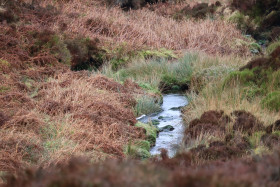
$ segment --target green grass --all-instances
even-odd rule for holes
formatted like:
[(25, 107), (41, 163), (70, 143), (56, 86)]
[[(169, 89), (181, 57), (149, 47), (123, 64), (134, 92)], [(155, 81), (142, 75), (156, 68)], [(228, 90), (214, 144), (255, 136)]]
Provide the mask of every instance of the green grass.
[(10, 88), (5, 86), (0, 86), (0, 93), (3, 93), (10, 90)]
[(151, 146), (149, 141), (145, 140), (137, 140), (132, 143), (130, 141), (129, 143), (125, 148), (125, 154), (132, 158), (141, 159), (146, 159), (151, 157), (151, 155), (149, 151)]
[(135, 111), (135, 115), (138, 116), (145, 114), (150, 114), (154, 113), (159, 112), (161, 111), (161, 107), (159, 102), (153, 97), (146, 95), (143, 96), (137, 99), (137, 104), (134, 109)]
[(156, 141), (158, 129), (154, 126), (151, 124), (147, 124), (139, 122), (135, 125), (135, 126), (143, 128), (146, 130), (146, 138), (148, 142), (149, 140), (150, 144), (150, 145), (154, 145)]
[(272, 43), (268, 46), (266, 51), (269, 56), (276, 48), (280, 46), (280, 37), (279, 40)]
[(175, 53), (171, 50), (165, 49), (166, 48), (162, 48), (158, 50), (144, 50), (138, 53), (138, 56), (139, 54), (141, 58), (142, 57), (146, 59), (149, 58), (171, 58), (169, 59), (176, 58), (174, 59), (178, 58)]
[(261, 131), (259, 131), (254, 133), (249, 137), (249, 141), (250, 143), (253, 148), (257, 148), (260, 144), (261, 137), (267, 132)]
[(268, 109), (272, 111), (279, 112), (280, 110), (280, 91), (276, 91), (274, 92), (273, 92), (269, 94), (263, 99), (261, 103), (263, 107)]
[(158, 89), (162, 83), (167, 85), (178, 86), (189, 84), (191, 75), (192, 75), (192, 71), (191, 64), (196, 62), (198, 59), (198, 54), (192, 53), (187, 53), (183, 58), (172, 62), (165, 58), (144, 60), (142, 59), (134, 60), (129, 64), (125, 67), (116, 72), (113, 71), (110, 63), (102, 68), (102, 73), (109, 77), (113, 78), (119, 82), (124, 82), (127, 78), (134, 80), (135, 82), (147, 84), (153, 89)]

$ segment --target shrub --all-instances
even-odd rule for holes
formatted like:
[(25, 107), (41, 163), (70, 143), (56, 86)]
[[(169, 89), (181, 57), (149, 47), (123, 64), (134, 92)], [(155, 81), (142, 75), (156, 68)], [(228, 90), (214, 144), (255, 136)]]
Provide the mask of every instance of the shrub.
[(42, 30), (44, 31), (36, 32), (31, 32), (31, 34), (35, 41), (33, 45), (30, 48), (30, 52), (32, 56), (36, 56), (37, 55), (42, 51), (46, 50), (50, 51), (50, 53), (54, 55), (59, 62), (70, 65), (71, 61), (71, 55), (68, 49), (67, 50), (67, 45), (65, 44), (63, 39), (61, 36), (57, 35), (52, 31), (48, 30)]
[(276, 92), (272, 92), (265, 97), (262, 101), (261, 103), (264, 108), (267, 108), (272, 111), (279, 112), (280, 110), (280, 91), (274, 91)]
[(237, 25), (238, 28), (244, 32), (247, 32), (250, 28), (251, 23), (249, 17), (250, 16), (246, 16), (242, 13), (238, 11), (236, 11), (227, 19), (230, 23), (231, 22)]
[(69, 50), (71, 54), (72, 58), (72, 62), (71, 69), (76, 71), (83, 70), (87, 70), (96, 69), (100, 67), (103, 63), (104, 51), (99, 49), (98, 50), (97, 43), (100, 42), (96, 39), (97, 40), (92, 40), (88, 38), (76, 37), (78, 38), (76, 38), (72, 40), (66, 40), (67, 47)]
[(7, 21), (5, 22), (10, 23), (18, 21), (18, 16), (10, 9), (12, 8), (6, 9), (8, 10), (4, 9), (1, 8), (0, 11), (0, 22)]

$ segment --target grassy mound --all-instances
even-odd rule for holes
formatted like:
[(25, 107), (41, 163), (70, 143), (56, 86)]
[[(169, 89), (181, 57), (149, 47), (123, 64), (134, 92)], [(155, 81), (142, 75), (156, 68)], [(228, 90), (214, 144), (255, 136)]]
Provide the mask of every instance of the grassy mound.
[[(280, 76), (280, 70), (279, 51), (279, 47), (272, 52), (268, 58), (259, 58), (251, 61), (246, 65), (242, 67), (239, 71), (232, 72), (224, 81), (224, 88), (228, 86), (232, 86), (240, 84), (244, 87), (243, 91), (247, 98), (251, 99), (257, 96), (264, 96), (265, 98), (262, 102), (262, 106), (269, 108), (270, 110), (275, 109), (275, 111), (279, 111), (278, 105), (279, 103), (278, 99), (277, 94), (280, 89), (280, 84), (279, 80)], [(271, 106), (273, 102), (275, 102), (274, 106)]]

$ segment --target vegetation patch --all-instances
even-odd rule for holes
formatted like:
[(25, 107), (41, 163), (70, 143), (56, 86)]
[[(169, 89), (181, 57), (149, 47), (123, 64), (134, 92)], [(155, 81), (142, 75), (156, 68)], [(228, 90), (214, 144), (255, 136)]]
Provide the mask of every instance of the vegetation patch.
[(159, 112), (161, 111), (161, 107), (159, 101), (155, 98), (151, 96), (145, 95), (146, 96), (141, 96), (141, 97), (137, 99), (137, 103), (134, 109), (135, 111), (136, 116), (146, 115)]
[(139, 53), (140, 57), (142, 57), (146, 59), (153, 58), (161, 58), (172, 59), (176, 59), (178, 58), (176, 54), (171, 50), (165, 49), (166, 48), (162, 48), (158, 50), (144, 50), (140, 52)]
[(269, 55), (279, 47), (280, 47), (280, 39), (279, 37), (279, 41), (272, 42), (267, 48), (266, 51), (268, 55)]
[(262, 106), (266, 108), (267, 108), (272, 111), (279, 112), (280, 110), (280, 91), (277, 91), (270, 93), (264, 98), (263, 98), (262, 102)]
[(140, 122), (136, 122), (138, 123), (134, 126), (139, 127), (140, 127), (144, 129), (145, 129), (146, 133), (146, 140), (149, 141), (151, 146), (155, 145), (156, 140), (157, 136), (158, 130), (156, 127), (151, 124), (145, 124)]
[(132, 158), (137, 159), (147, 159), (151, 157), (150, 150), (150, 142), (145, 140), (137, 140), (132, 143), (131, 142), (126, 146), (125, 150), (125, 154)]
[(159, 92), (156, 90), (161, 90), (162, 92), (175, 91), (182, 91), (187, 90), (190, 83), (190, 79), (192, 72), (191, 63), (195, 63), (198, 57), (196, 54), (187, 53), (183, 58), (176, 61), (168, 61), (166, 58), (162, 59), (138, 60), (131, 62), (127, 67), (123, 68), (116, 72), (112, 72), (112, 69), (110, 70), (111, 67), (107, 67), (103, 68), (103, 72), (105, 75), (113, 77), (117, 81), (123, 82), (127, 79), (131, 79), (139, 83), (139, 85), (153, 92)]

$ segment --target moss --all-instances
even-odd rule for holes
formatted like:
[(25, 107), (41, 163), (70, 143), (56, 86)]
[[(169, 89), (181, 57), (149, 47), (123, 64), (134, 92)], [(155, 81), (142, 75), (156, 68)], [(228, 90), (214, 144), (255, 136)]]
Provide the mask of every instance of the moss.
[(263, 131), (257, 131), (259, 132), (254, 132), (249, 138), (249, 140), (251, 147), (255, 148), (256, 146), (257, 148), (260, 142), (261, 137), (265, 134), (267, 133)]
[(158, 129), (154, 126), (150, 124), (146, 124), (144, 123), (138, 122), (135, 126), (143, 128), (146, 130), (146, 140), (150, 142), (150, 145), (153, 145), (151, 146), (155, 145), (156, 140), (158, 131)]
[(151, 157), (150, 150), (150, 142), (146, 140), (137, 140), (132, 143), (131, 144), (131, 140), (128, 144), (125, 148), (125, 149), (124, 153), (130, 157), (137, 159), (146, 159)]
[(176, 54), (171, 50), (165, 49), (166, 48), (162, 48), (158, 50), (144, 50), (138, 53), (139, 56), (143, 58), (173, 58), (177, 59), (178, 58)]
[(130, 144), (126, 147), (125, 152), (125, 154), (132, 158), (137, 159), (147, 159), (151, 157), (151, 155), (149, 151), (147, 150), (134, 145), (130, 145)]
[(149, 151), (151, 146), (149, 141), (145, 140), (136, 140), (135, 142), (134, 140), (134, 145), (142, 149)]
[(265, 97), (261, 102), (263, 108), (266, 108), (272, 111), (279, 112), (280, 110), (280, 91), (274, 91), (276, 92), (272, 92)]

